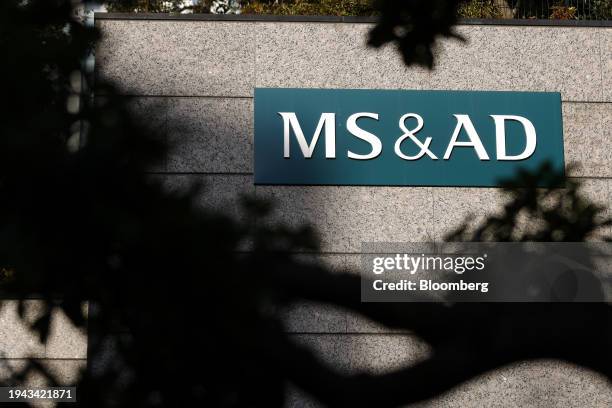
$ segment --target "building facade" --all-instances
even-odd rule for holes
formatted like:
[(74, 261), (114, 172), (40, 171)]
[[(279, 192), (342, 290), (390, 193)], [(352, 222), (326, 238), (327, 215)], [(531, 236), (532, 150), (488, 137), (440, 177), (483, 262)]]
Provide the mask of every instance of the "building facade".
[[(243, 192), (274, 200), (277, 220), (290, 225), (314, 224), (323, 242), (320, 254), (308, 254), (335, 269), (359, 269), (363, 242), (438, 242), (471, 213), (479, 219), (498, 211), (505, 200), (498, 188), (329, 186), (255, 186), (253, 176), (254, 88), (317, 88), (362, 89), (547, 91), (561, 92), (566, 163), (578, 163), (567, 174), (582, 181), (586, 192), (595, 202), (609, 206), (612, 200), (612, 25), (594, 22), (589, 25), (548, 24), (511, 21), (495, 23), (463, 23), (456, 28), (468, 41), (440, 40), (434, 70), (405, 66), (394, 47), (375, 50), (364, 45), (373, 22), (366, 19), (233, 17), (96, 14), (96, 24), (103, 36), (96, 51), (96, 75), (114, 82), (126, 97), (131, 97), (135, 113), (156, 126), (175, 147), (161, 167), (150, 170), (176, 188), (196, 179), (208, 186), (201, 200), (202, 206), (228, 210), (241, 217), (236, 197)], [(287, 311), (287, 329), (297, 341), (309, 345), (338, 370), (382, 372), (413, 363), (428, 353), (427, 345), (407, 332), (392, 331), (343, 310), (304, 303)], [(612, 388), (601, 375), (559, 361), (522, 362), (476, 378), (422, 406), (595, 406), (612, 406)], [(57, 317), (56, 343), (42, 347), (14, 318), (15, 309), (2, 308), (0, 328), (12, 328), (0, 337), (0, 349), (7, 364), (16, 364), (29, 355), (53, 365), (68, 383), (74, 370), (86, 363), (86, 338), (73, 330), (61, 316)], [(289, 394), (289, 406), (318, 406), (297, 389)]]
[[(164, 127), (167, 139), (176, 146), (161, 168), (153, 170), (177, 187), (191, 180), (203, 181), (209, 189), (202, 197), (202, 205), (238, 211), (237, 195), (246, 192), (274, 201), (277, 220), (291, 225), (314, 224), (322, 239), (322, 253), (314, 255), (333, 268), (359, 269), (362, 242), (439, 242), (450, 229), (459, 225), (470, 212), (480, 218), (498, 211), (505, 199), (497, 188), (320, 186), (255, 186), (253, 176), (254, 88), (295, 88), (554, 91), (561, 92), (566, 162), (580, 164), (568, 174), (583, 181), (587, 195), (600, 204), (612, 203), (612, 27), (465, 24), (456, 28), (468, 41), (442, 40), (437, 50), (437, 65), (433, 71), (405, 66), (396, 48), (372, 49), (365, 45), (371, 21), (348, 22), (324, 18), (281, 20), (228, 18), (204, 19), (200, 17), (146, 19), (135, 16), (97, 15), (96, 22), (103, 36), (96, 53), (96, 74), (117, 83), (124, 94), (133, 97), (135, 110), (146, 117), (149, 105), (158, 105), (167, 115), (148, 119)], [(305, 304), (288, 311), (287, 328), (297, 340), (317, 349), (324, 358), (340, 370), (380, 372), (414, 362), (428, 352), (426, 344), (408, 333), (393, 332), (347, 312), (327, 307)], [(558, 361), (524, 362), (481, 376), (428, 404), (434, 406), (604, 406), (612, 402), (612, 390), (605, 380), (590, 372)], [(291, 394), (289, 406), (310, 406), (314, 403), (297, 391)]]

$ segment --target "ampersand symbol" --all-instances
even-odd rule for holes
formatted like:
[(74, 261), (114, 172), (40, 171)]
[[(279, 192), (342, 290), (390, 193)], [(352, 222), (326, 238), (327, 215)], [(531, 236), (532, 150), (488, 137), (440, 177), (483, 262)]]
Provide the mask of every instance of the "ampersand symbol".
[[(426, 137), (424, 144), (414, 135), (422, 129), (423, 125), (423, 119), (420, 115), (409, 113), (401, 117), (399, 121), (399, 127), (405, 133), (396, 141), (394, 149), (396, 154), (401, 158), (405, 160), (419, 160), (423, 155), (427, 154), (431, 159), (436, 160), (438, 159), (429, 149), (432, 139), (431, 137)], [(410, 138), (421, 150), (417, 155), (409, 156), (403, 154), (400, 148), (402, 143), (406, 138)], [(412, 130), (408, 130), (405, 125), (405, 121), (409, 118), (413, 118), (417, 120), (417, 127)]]

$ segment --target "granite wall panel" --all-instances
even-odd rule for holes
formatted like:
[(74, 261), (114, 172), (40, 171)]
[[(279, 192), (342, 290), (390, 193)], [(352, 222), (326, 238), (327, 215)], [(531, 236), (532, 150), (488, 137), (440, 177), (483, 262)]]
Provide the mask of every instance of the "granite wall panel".
[(432, 188), (424, 187), (338, 187), (330, 186), (318, 187), (296, 186), (256, 186), (257, 196), (277, 202), (276, 220), (291, 225), (310, 223), (319, 231), (323, 252), (359, 253), (363, 242), (425, 242), (433, 240), (433, 199)]
[[(406, 408), (454, 408), (479, 407), (504, 408), (508, 407), (525, 408), (537, 407), (542, 408), (553, 408), (557, 407), (580, 408), (586, 407), (603, 408), (612, 405), (612, 388), (606, 378), (601, 375), (568, 363), (550, 360), (521, 362), (486, 373), (454, 388), (433, 399), (406, 405)], [(320, 408), (325, 407), (306, 393), (296, 388), (290, 388), (286, 401), (286, 407), (297, 408)], [(329, 340), (321, 337), (319, 349), (322, 353), (329, 352)], [(309, 345), (317, 344), (317, 340), (310, 338)], [(409, 392), (409, 383), (405, 392)], [(340, 363), (334, 363), (337, 367)]]
[(601, 30), (599, 33), (600, 50), (601, 54), (602, 78), (602, 86), (603, 100), (608, 102), (612, 101), (612, 32), (611, 28), (606, 30)]
[(229, 173), (253, 173), (253, 100), (246, 98), (168, 98), (168, 139), (172, 146), (172, 150), (169, 156), (166, 170), (170, 172)]
[(96, 23), (102, 32), (102, 38), (96, 49), (96, 69), (97, 77), (111, 81), (119, 86), (127, 94), (135, 95), (230, 96), (251, 96), (254, 84), (254, 70), (255, 52), (252, 33), (255, 27), (254, 23), (218, 22), (211, 23), (191, 21), (177, 22), (166, 21), (126, 20), (119, 21), (101, 20)]
[(97, 24), (105, 34), (97, 49), (96, 64), (98, 76), (117, 82), (128, 94), (149, 95), (221, 96), (251, 96), (253, 87), (320, 87), (414, 89), (463, 89), (535, 91), (560, 91), (564, 101), (597, 102), (612, 102), (610, 79), (612, 32), (609, 28), (476, 26), (459, 26), (457, 30), (467, 41), (463, 42), (451, 39), (442, 40), (436, 50), (438, 65), (434, 71), (414, 67), (406, 68), (392, 46), (377, 51), (366, 46), (369, 24), (231, 22), (99, 20)]
[(547, 91), (560, 91), (564, 101), (603, 101), (599, 36), (609, 37), (612, 31), (558, 27), (461, 26), (456, 31), (468, 41), (464, 42), (450, 39), (440, 41), (436, 52), (438, 65), (434, 71), (411, 67), (406, 68), (393, 47), (387, 47), (381, 51), (368, 48), (365, 44), (370, 25), (300, 23), (296, 24), (260, 23), (257, 30), (256, 85), (262, 87), (417, 89)]
[[(301, 255), (320, 259), (334, 271), (344, 269), (359, 270), (361, 242), (416, 241), (439, 240), (471, 212), (477, 221), (497, 211), (505, 200), (498, 189), (474, 188), (328, 187), (288, 187), (252, 186), (253, 87), (351, 88), (558, 91), (562, 93), (566, 159), (582, 164), (569, 174), (585, 182), (585, 193), (601, 204), (612, 203), (612, 28), (461, 26), (457, 30), (469, 41), (443, 40), (437, 49), (436, 71), (404, 66), (394, 46), (376, 50), (365, 47), (369, 24), (114, 20), (98, 20), (103, 36), (96, 55), (97, 76), (114, 81), (126, 95), (138, 95), (145, 115), (147, 103), (160, 99), (167, 112), (160, 118), (165, 135), (175, 147), (165, 163), (157, 171), (170, 188), (186, 188), (192, 181), (203, 181), (208, 187), (199, 199), (202, 206), (213, 209), (232, 209), (232, 215), (242, 216), (237, 208), (238, 196), (245, 191), (276, 202), (278, 210), (273, 220), (295, 225), (312, 222), (321, 233), (323, 254)], [(329, 306), (301, 302), (286, 311), (286, 328), (297, 341), (312, 348), (338, 370), (349, 373), (358, 371), (385, 372), (418, 361), (429, 353), (427, 345), (409, 334), (393, 332), (354, 313)], [(551, 361), (523, 362), (488, 373), (417, 407), (509, 406), (611, 406), (612, 388), (602, 376), (568, 364)], [(23, 357), (28, 353), (44, 358), (46, 351), (10, 317), (0, 312), (0, 329), (18, 327), (12, 340), (0, 335), (0, 350), (10, 349), (13, 357)], [(319, 406), (304, 393), (290, 393), (288, 407)], [(70, 339), (50, 349), (56, 357), (69, 356)], [(82, 356), (82, 348), (77, 347), (74, 357)], [(69, 330), (57, 330), (70, 338)]]
[(45, 357), (45, 345), (40, 342), (37, 333), (31, 329), (31, 325), (42, 315), (43, 311), (42, 306), (40, 301), (30, 300), (24, 301), (23, 311), (25, 312), (21, 318), (18, 311), (18, 301), (8, 300), (3, 300), (0, 304), (0, 358), (24, 358), (28, 357), (37, 358), (41, 358)]
[[(442, 242), (448, 234), (454, 231), (468, 220), (471, 230), (480, 225), (488, 217), (503, 212), (503, 206), (512, 197), (495, 188), (465, 188), (447, 187), (434, 189), (434, 228), (436, 241)], [(610, 209), (612, 180), (608, 178), (578, 178), (573, 180), (580, 182), (582, 186), (580, 191), (583, 196), (602, 206), (608, 207), (602, 214), (602, 218), (606, 216), (611, 217), (612, 213)], [(519, 225), (519, 228), (528, 228), (529, 225)], [(602, 233), (608, 232), (610, 228), (602, 229)]]
[(578, 166), (570, 168), (568, 175), (578, 177), (601, 177), (612, 178), (612, 103), (571, 103), (567, 102), (562, 105), (563, 115), (565, 158), (567, 164), (574, 164)]

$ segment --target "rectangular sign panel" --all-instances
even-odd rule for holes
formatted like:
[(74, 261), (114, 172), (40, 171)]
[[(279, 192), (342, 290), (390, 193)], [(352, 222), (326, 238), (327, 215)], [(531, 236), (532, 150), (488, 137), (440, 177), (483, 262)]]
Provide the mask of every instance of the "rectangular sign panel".
[(498, 186), (501, 180), (513, 177), (520, 169), (535, 170), (546, 162), (559, 172), (564, 172), (564, 163), (561, 100), (559, 93), (509, 92), (298, 89), (255, 89), (255, 183), (263, 185), (380, 185), (433, 186)]

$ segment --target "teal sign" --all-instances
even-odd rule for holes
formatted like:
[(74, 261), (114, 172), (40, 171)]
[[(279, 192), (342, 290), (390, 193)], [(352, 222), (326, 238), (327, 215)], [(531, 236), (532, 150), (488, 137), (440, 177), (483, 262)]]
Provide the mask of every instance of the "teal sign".
[(255, 183), (262, 185), (378, 185), (401, 186), (498, 186), (501, 180), (514, 176), (519, 169), (535, 170), (546, 161), (560, 172), (564, 172), (564, 163), (561, 102), (559, 93), (528, 92), (499, 92), (303, 89), (255, 89)]

